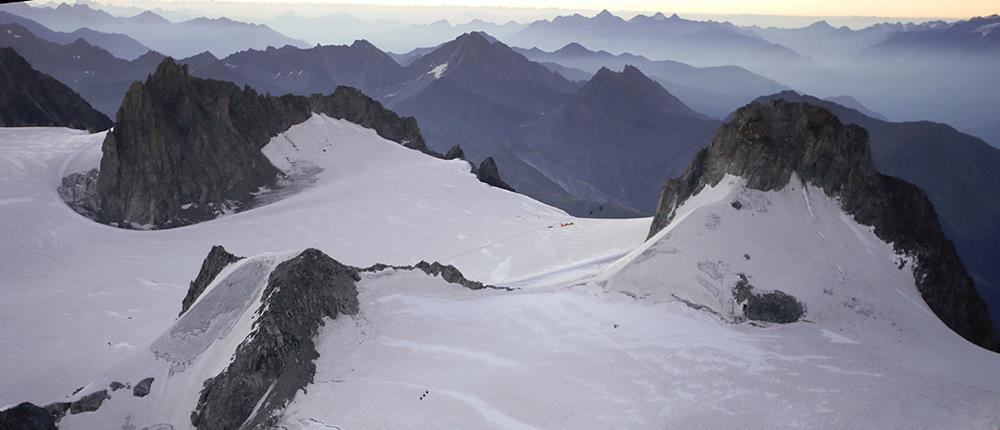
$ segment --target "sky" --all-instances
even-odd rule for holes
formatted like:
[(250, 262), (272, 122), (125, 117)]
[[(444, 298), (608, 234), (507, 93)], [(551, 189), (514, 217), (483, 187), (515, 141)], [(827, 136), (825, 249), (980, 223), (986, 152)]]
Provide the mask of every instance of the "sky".
[[(1000, 0), (835, 0), (812, 1), (804, 0), (670, 0), (649, 1), (627, 0), (610, 1), (606, 0), (546, 0), (546, 6), (598, 10), (605, 8), (625, 10), (652, 11), (668, 11), (724, 14), (745, 13), (749, 14), (856, 16), (942, 17), (966, 17), (977, 15), (1000, 13)], [(499, 3), (510, 6), (537, 6), (541, 2), (528, 0), (509, 0), (501, 2), (494, 0), (436, 0), (431, 2), (412, 1), (403, 3), (419, 3), (495, 5)]]
[[(509, 8), (544, 8), (570, 10), (588, 10), (597, 11), (606, 8), (615, 11), (656, 12), (672, 13), (733, 15), (740, 14), (800, 16), (938, 18), (963, 18), (1000, 13), (1000, 0), (802, 0), (646, 0), (547, 0), (543, 2), (535, 0), (306, 0), (239, 0), (254, 2), (282, 4), (309, 3), (330, 5), (348, 3), (353, 4), (427, 6), (465, 6), (480, 7), (485, 6)], [(204, 2), (198, 0), (150, 1), (150, 3), (187, 3)], [(112, 3), (130, 3), (137, 5), (144, 2), (135, 0), (103, 0)], [(227, 0), (218, 0), (221, 4)]]

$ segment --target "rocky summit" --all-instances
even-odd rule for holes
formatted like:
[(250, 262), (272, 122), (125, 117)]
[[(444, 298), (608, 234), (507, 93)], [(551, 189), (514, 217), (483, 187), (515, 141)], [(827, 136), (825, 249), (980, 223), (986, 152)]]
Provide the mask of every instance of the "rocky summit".
[(191, 77), (187, 67), (167, 57), (143, 83), (136, 82), (130, 87), (118, 112), (115, 129), (105, 138), (97, 187), (99, 207), (93, 210), (101, 222), (132, 228), (170, 228), (213, 218), (220, 213), (242, 209), (252, 204), (254, 194), (263, 187), (272, 187), (281, 174), (260, 151), (270, 138), (317, 113), (350, 121), (375, 130), (381, 136), (410, 148), (437, 155), (428, 149), (414, 119), (400, 117), (354, 88), (340, 87), (331, 95), (298, 96), (288, 95), (277, 97), (260, 94), (248, 87), (240, 88), (232, 83)]
[(708, 148), (700, 150), (682, 175), (667, 182), (662, 191), (649, 236), (655, 235), (672, 221), (678, 207), (705, 187), (718, 185), (727, 174), (743, 177), (747, 188), (766, 191), (781, 189), (788, 184), (793, 174), (839, 201), (843, 209), (859, 223), (872, 227), (879, 238), (893, 245), (897, 253), (915, 258), (914, 277), (919, 291), (933, 312), (953, 330), (971, 342), (992, 350), (1000, 350), (997, 332), (988, 318), (986, 307), (951, 242), (943, 233), (933, 206), (922, 190), (908, 182), (878, 173), (872, 161), (867, 132), (855, 124), (844, 125), (828, 110), (813, 105), (776, 100), (766, 103), (755, 102), (740, 109), (718, 131)]
[(47, 126), (60, 126), (92, 131), (106, 130), (112, 126), (111, 121), (104, 115), (94, 109), (79, 95), (68, 87), (55, 79), (36, 70), (12, 48), (0, 48), (0, 127)]

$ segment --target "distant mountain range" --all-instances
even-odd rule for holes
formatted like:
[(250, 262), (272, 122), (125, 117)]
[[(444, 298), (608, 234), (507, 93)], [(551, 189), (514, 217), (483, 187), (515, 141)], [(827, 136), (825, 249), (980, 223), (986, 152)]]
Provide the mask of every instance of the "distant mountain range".
[(243, 23), (225, 18), (198, 18), (176, 23), (152, 12), (146, 11), (132, 17), (118, 17), (84, 4), (69, 5), (64, 3), (54, 8), (29, 6), (22, 3), (0, 6), (0, 10), (31, 19), (55, 31), (73, 31), (83, 28), (104, 32), (125, 34), (156, 51), (180, 58), (194, 55), (207, 50), (220, 57), (249, 48), (262, 48), (287, 45), (308, 46), (306, 42), (289, 38), (264, 25)]
[(660, 13), (651, 16), (639, 15), (627, 20), (614, 15), (605, 10), (592, 17), (586, 17), (578, 14), (533, 22), (509, 39), (509, 43), (519, 46), (554, 50), (575, 41), (589, 47), (615, 52), (631, 52), (676, 60), (698, 65), (740, 64), (743, 60), (764, 61), (779, 61), (800, 60), (802, 56), (789, 48), (766, 41), (729, 23), (687, 20), (674, 15), (668, 17)]
[(410, 23), (394, 20), (382, 19), (367, 21), (346, 13), (335, 13), (316, 16), (305, 16), (289, 11), (263, 22), (278, 31), (291, 37), (323, 44), (348, 44), (354, 40), (363, 38), (386, 50), (393, 51), (408, 51), (417, 46), (434, 46), (468, 32), (485, 32), (503, 39), (523, 29), (525, 24), (510, 21), (502, 24), (475, 19), (457, 25), (443, 19), (427, 23)]
[(81, 97), (57, 80), (35, 70), (11, 48), (0, 48), (0, 127), (39, 126), (58, 126), (95, 131), (102, 131), (111, 127), (112, 123), (106, 116), (95, 110)]
[(54, 31), (32, 20), (8, 12), (0, 11), (0, 24), (16, 24), (21, 25), (36, 36), (57, 44), (68, 44), (83, 38), (89, 43), (102, 48), (108, 51), (118, 58), (129, 60), (135, 59), (149, 51), (150, 49), (129, 36), (122, 34), (105, 33), (85, 28), (81, 28), (68, 33)]
[[(553, 52), (547, 52), (537, 48), (516, 50), (531, 60), (560, 66), (592, 74), (603, 67), (621, 71), (626, 65), (634, 65), (656, 80), (668, 90), (699, 112), (705, 113), (717, 118), (723, 118), (737, 108), (760, 96), (786, 90), (786, 86), (737, 66), (696, 67), (675, 61), (667, 60), (654, 61), (642, 56), (625, 53), (617, 55), (604, 51), (592, 51), (577, 43), (571, 43)], [(548, 66), (561, 73), (567, 70)]]
[(856, 56), (865, 50), (885, 40), (896, 33), (928, 30), (948, 25), (942, 21), (931, 21), (918, 24), (908, 23), (882, 23), (859, 29), (852, 29), (846, 26), (835, 27), (824, 21), (818, 21), (810, 25), (799, 28), (784, 28), (770, 27), (764, 28), (756, 26), (746, 28), (765, 40), (782, 45), (821, 61), (844, 61)]
[(969, 55), (1000, 55), (1000, 15), (995, 14), (987, 17), (978, 17), (945, 25), (938, 25), (916, 31), (904, 31), (894, 32), (885, 39), (868, 50), (867, 54), (880, 56), (887, 55), (894, 56), (917, 55), (930, 51), (946, 56)]
[(132, 61), (123, 60), (114, 56), (108, 51), (92, 45), (82, 38), (64, 45), (51, 42), (38, 37), (19, 24), (1, 24), (0, 29), (0, 47), (12, 47), (35, 68), (61, 81), (85, 98), (98, 110), (108, 115), (113, 115), (131, 82), (143, 79), (163, 59), (163, 55), (151, 51)]
[(667, 59), (701, 67), (710, 66), (737, 65), (794, 87), (833, 73), (808, 57), (785, 46), (765, 40), (753, 32), (726, 22), (688, 20), (675, 15), (667, 16), (661, 13), (653, 15), (639, 15), (626, 20), (605, 10), (591, 18), (579, 14), (534, 22), (504, 41), (514, 46), (552, 51), (574, 42), (595, 50), (603, 50), (612, 53), (631, 53), (653, 59)]

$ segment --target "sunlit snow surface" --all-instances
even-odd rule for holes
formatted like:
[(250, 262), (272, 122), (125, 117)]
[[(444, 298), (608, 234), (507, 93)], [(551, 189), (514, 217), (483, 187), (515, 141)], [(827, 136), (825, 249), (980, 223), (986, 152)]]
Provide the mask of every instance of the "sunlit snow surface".
[[(642, 245), (650, 220), (579, 220), (522, 196), (479, 184), (462, 161), (439, 161), (378, 138), (373, 132), (345, 122), (318, 116), (273, 139), (264, 152), (283, 170), (313, 175), (311, 185), (272, 204), (191, 227), (153, 232), (124, 231), (98, 225), (73, 213), (56, 197), (55, 188), (63, 174), (96, 167), (101, 138), (63, 129), (0, 129), (0, 218), (0, 380), (0, 405), (28, 399), (42, 404), (61, 399), (77, 387), (93, 382), (81, 395), (117, 380), (157, 376), (151, 395), (141, 400), (116, 391), (99, 412), (67, 416), (63, 428), (114, 428), (168, 423), (186, 429), (201, 381), (223, 369), (236, 345), (248, 334), (253, 315), (232, 303), (254, 303), (268, 268), (306, 247), (317, 247), (346, 264), (411, 263), (424, 258), (457, 265), (470, 278), (520, 289), (471, 291), (421, 274), (391, 271), (366, 275), (359, 283), (361, 314), (329, 322), (321, 331), (315, 382), (288, 407), (281, 424), (288, 428), (544, 428), (996, 428), (1000, 423), (1000, 355), (982, 350), (953, 334), (929, 312), (913, 285), (912, 272), (870, 230), (853, 222), (822, 191), (794, 182), (779, 192), (744, 191), (741, 180), (731, 177), (680, 207), (675, 221), (652, 241)], [(745, 273), (759, 290), (780, 289), (807, 303), (807, 321), (780, 327), (735, 323), (728, 292), (738, 273)], [(174, 322), (184, 293), (210, 246), (221, 243), (238, 255), (260, 255), (228, 268), (184, 317)]]

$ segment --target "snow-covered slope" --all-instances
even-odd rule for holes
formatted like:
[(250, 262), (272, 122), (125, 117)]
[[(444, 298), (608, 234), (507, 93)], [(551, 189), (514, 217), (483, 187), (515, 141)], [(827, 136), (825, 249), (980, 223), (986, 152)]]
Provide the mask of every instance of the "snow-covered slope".
[[(1000, 423), (1000, 356), (972, 345), (953, 333), (929, 311), (913, 284), (912, 273), (871, 230), (852, 221), (823, 191), (796, 181), (779, 192), (744, 190), (742, 178), (731, 177), (687, 201), (670, 227), (612, 265), (585, 273), (577, 280), (549, 283), (541, 279), (516, 293), (459, 291), (437, 280), (411, 275), (370, 278), (359, 284), (361, 312), (358, 318), (333, 322), (323, 330), (316, 383), (289, 405), (283, 425), (289, 429), (350, 428), (402, 428), (418, 422), (436, 428), (821, 428), (993, 428)], [(736, 281), (743, 272), (759, 290), (779, 289), (806, 303), (805, 321), (793, 324), (734, 323), (738, 310), (728, 292)], [(738, 211), (731, 202), (744, 203)]]
[[(72, 400), (118, 381), (132, 383), (155, 374), (151, 395), (139, 399), (120, 389), (96, 412), (68, 415), (61, 428), (111, 428), (169, 423), (176, 429), (188, 428), (201, 382), (226, 367), (233, 350), (248, 334), (257, 296), (269, 269), (306, 247), (317, 247), (347, 265), (408, 264), (424, 258), (456, 265), (470, 278), (515, 289), (470, 290), (415, 271), (391, 270), (363, 274), (357, 285), (360, 312), (328, 320), (315, 340), (319, 354), (314, 381), (286, 407), (280, 424), (288, 429), (355, 428), (821, 428), (997, 428), (1000, 421), (1000, 356), (962, 340), (931, 313), (915, 288), (911, 266), (868, 228), (858, 224), (822, 191), (793, 179), (784, 189), (767, 192), (750, 190), (734, 175), (688, 199), (665, 229), (643, 244), (650, 220), (578, 220), (519, 195), (483, 185), (469, 174), (466, 162), (437, 160), (388, 142), (353, 124), (317, 116), (273, 139), (264, 153), (291, 176), (294, 193), (272, 194), (274, 202), (252, 210), (177, 229), (146, 232), (118, 230), (81, 218), (60, 203), (54, 189), (62, 174), (93, 168), (101, 138), (55, 129), (0, 130), (0, 170), (11, 185), (0, 190), (0, 215), (20, 223), (0, 223), (2, 266), (0, 351), (1, 403), (30, 400), (43, 404), (62, 399), (76, 386), (91, 383)], [(758, 291), (781, 290), (805, 304), (804, 320), (789, 325), (746, 322), (730, 294), (741, 273)], [(227, 267), (181, 319), (174, 320), (186, 287), (211, 244), (251, 257)], [(40, 341), (24, 341), (29, 332)]]
[(55, 190), (65, 175), (97, 167), (104, 133), (91, 135), (69, 129), (43, 128), (0, 129), (0, 274), (0, 381), (0, 405), (26, 400), (41, 403), (57, 400), (91, 380), (115, 360), (128, 355), (159, 336), (174, 321), (187, 288), (210, 246), (222, 244), (237, 255), (250, 256), (265, 252), (318, 248), (347, 265), (366, 266), (374, 263), (411, 264), (422, 259), (456, 265), (471, 279), (496, 284), (583, 261), (598, 261), (624, 253), (642, 241), (650, 220), (609, 221), (576, 219), (526, 197), (484, 185), (469, 173), (469, 165), (461, 160), (442, 161), (403, 147), (351, 123), (317, 116), (279, 136), (264, 150), (269, 154), (290, 153), (296, 148), (322, 170), (309, 186), (272, 204), (188, 227), (161, 231), (129, 231), (98, 224), (73, 212), (60, 199)]

